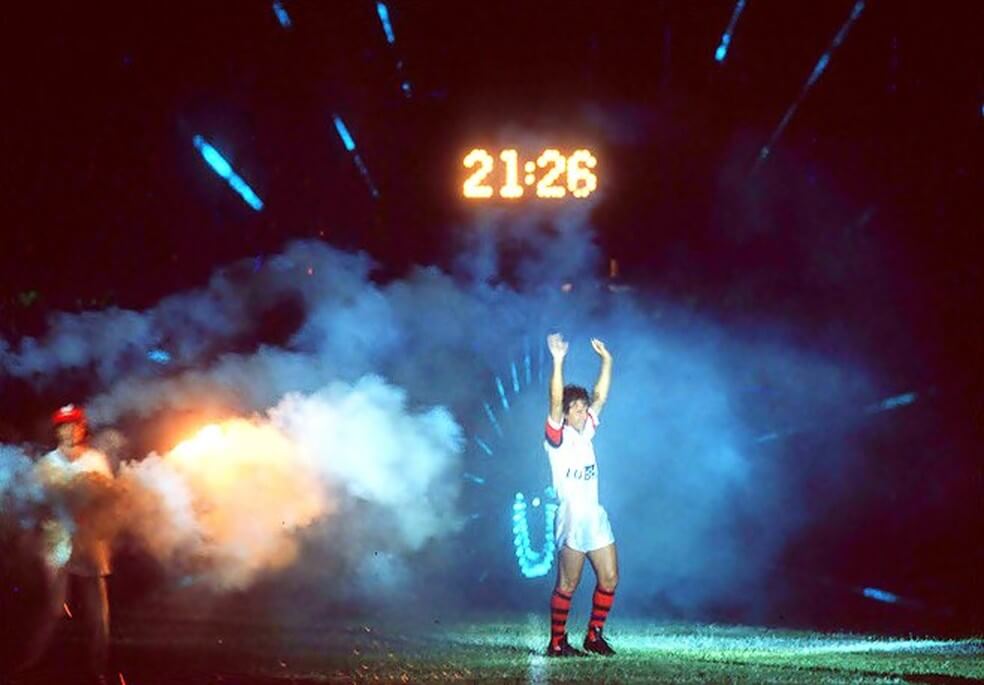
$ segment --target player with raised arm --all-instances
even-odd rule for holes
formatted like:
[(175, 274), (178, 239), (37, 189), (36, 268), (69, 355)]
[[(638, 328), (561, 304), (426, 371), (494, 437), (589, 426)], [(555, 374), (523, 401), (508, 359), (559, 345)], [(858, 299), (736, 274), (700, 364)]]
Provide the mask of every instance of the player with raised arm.
[(553, 362), (549, 394), (550, 400), (544, 446), (550, 462), (553, 484), (559, 500), (555, 523), (555, 535), (558, 552), (558, 576), (551, 600), (551, 635), (547, 656), (578, 656), (583, 654), (568, 643), (566, 625), (572, 597), (578, 585), (586, 557), (590, 562), (596, 576), (592, 613), (582, 647), (588, 652), (609, 656), (615, 653), (603, 636), (603, 628), (613, 601), (618, 578), (616, 548), (607, 513), (598, 501), (598, 468), (592, 441), (610, 388), (613, 358), (601, 340), (591, 339), (591, 345), (601, 360), (601, 370), (591, 398), (584, 387), (563, 384), (563, 363), (569, 345), (559, 333), (546, 338)]

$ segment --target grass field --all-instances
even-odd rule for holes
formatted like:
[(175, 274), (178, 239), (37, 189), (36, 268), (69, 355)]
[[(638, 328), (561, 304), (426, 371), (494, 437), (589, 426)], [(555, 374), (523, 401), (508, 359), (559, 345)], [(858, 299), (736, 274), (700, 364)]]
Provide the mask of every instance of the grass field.
[[(612, 622), (609, 639), (620, 654), (611, 658), (548, 659), (541, 655), (548, 627), (543, 616), (529, 616), (425, 626), (409, 623), (324, 625), (285, 628), (254, 620), (193, 620), (119, 618), (114, 633), (114, 672), (121, 685), (196, 683), (209, 684), (475, 682), (520, 683), (906, 683), (957, 683), (984, 680), (984, 640), (889, 639), (852, 634), (826, 634), (734, 626), (653, 623), (626, 619)], [(73, 682), (73, 639), (65, 633), (44, 667), (13, 682), (26, 684)]]

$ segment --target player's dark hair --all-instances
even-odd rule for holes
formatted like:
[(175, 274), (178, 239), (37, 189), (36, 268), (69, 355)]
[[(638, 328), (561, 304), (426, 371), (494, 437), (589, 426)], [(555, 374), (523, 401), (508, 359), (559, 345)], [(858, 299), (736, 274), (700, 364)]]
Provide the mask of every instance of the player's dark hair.
[(583, 400), (586, 404), (590, 405), (589, 395), (587, 389), (581, 386), (575, 385), (566, 385), (563, 390), (562, 411), (566, 415), (569, 410), (571, 405), (578, 400)]

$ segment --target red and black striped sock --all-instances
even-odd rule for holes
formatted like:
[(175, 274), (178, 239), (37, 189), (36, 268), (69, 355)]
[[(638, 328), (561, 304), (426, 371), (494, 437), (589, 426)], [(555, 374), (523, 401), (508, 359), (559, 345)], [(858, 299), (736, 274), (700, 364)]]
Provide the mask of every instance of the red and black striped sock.
[(551, 597), (550, 603), (551, 615), (551, 647), (558, 646), (566, 633), (566, 624), (570, 609), (572, 600), (572, 595), (563, 593), (559, 589), (555, 589)]
[(596, 586), (593, 596), (593, 607), (591, 617), (589, 623), (589, 629), (588, 634), (589, 638), (593, 637), (593, 629), (601, 630), (604, 626), (606, 620), (614, 600), (614, 591), (609, 592), (600, 587)]

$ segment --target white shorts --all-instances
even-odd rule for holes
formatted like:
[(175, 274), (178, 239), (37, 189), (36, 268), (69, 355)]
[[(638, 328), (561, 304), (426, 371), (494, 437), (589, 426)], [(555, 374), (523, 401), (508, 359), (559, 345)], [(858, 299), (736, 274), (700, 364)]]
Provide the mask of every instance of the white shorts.
[(565, 545), (577, 551), (588, 552), (600, 549), (614, 543), (614, 537), (607, 513), (603, 507), (599, 505), (586, 511), (579, 510), (575, 513), (571, 512), (570, 508), (566, 502), (562, 502), (558, 508), (555, 520), (555, 540), (558, 551)]

